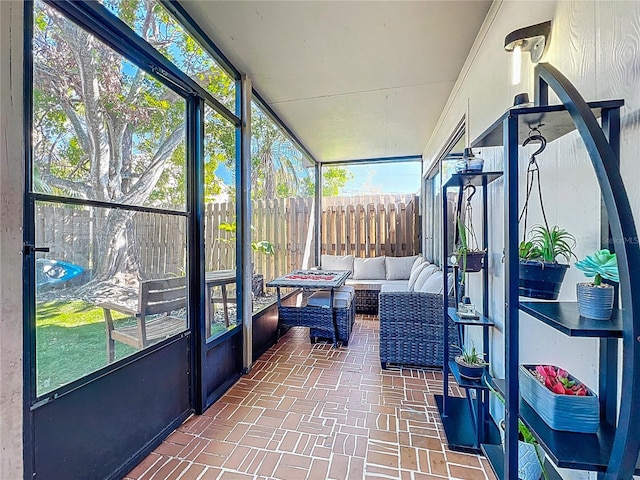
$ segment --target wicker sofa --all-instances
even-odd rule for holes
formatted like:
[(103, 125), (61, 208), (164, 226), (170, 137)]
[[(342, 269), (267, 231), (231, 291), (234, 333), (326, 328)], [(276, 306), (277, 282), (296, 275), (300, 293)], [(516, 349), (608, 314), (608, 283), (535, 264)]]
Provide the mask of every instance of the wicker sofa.
[(320, 269), (331, 270), (350, 270), (352, 274), (345, 283), (355, 289), (355, 308), (358, 313), (370, 313), (374, 314), (378, 312), (378, 296), (383, 285), (392, 285), (400, 288), (407, 289), (411, 270), (415, 262), (421, 257), (417, 256), (399, 257), (393, 257), (383, 256), (371, 258), (358, 258), (351, 255), (340, 256), (322, 254)]
[[(386, 369), (388, 364), (411, 365), (433, 367), (443, 367), (443, 283), (442, 272), (432, 266), (424, 268), (410, 289), (403, 289), (395, 287), (382, 287), (379, 297), (380, 347), (381, 368)], [(453, 322), (448, 322), (448, 344), (459, 344), (457, 329)], [(455, 305), (453, 296), (447, 295), (449, 306)], [(450, 349), (450, 361), (454, 358), (455, 352)]]

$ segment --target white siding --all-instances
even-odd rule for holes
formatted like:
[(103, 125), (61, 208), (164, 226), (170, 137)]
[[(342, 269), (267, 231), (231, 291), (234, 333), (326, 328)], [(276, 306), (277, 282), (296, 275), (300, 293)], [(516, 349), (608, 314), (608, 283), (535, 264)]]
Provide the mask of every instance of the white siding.
[(0, 113), (0, 406), (2, 410), (0, 417), (0, 479), (17, 479), (23, 477), (22, 418), (23, 412), (22, 377), (23, 373), (22, 364), (22, 260), (21, 254), (22, 238), (23, 186), (22, 89), (23, 1), (0, 1), (0, 98), (2, 102)]
[[(516, 93), (527, 92), (533, 99), (533, 67), (527, 54), (523, 55), (522, 83), (514, 88), (510, 80), (511, 55), (503, 50), (504, 37), (513, 30), (552, 19), (552, 31), (547, 53), (543, 59), (558, 68), (578, 89), (587, 101), (621, 98), (625, 100), (622, 116), (621, 168), (637, 224), (640, 223), (640, 163), (637, 159), (640, 146), (640, 2), (561, 1), (557, 2), (527, 2), (503, 1), (493, 5), (438, 124), (423, 152), (425, 167), (433, 164), (452, 130), (465, 113), (468, 100), (470, 112), (470, 138), (474, 139), (509, 107)], [(578, 243), (576, 254), (580, 258), (599, 247), (600, 196), (594, 173), (580, 137), (575, 132), (550, 144), (539, 158), (546, 212), (550, 223), (567, 229), (576, 236)], [(598, 349), (596, 340), (569, 338), (521, 313), (520, 361), (554, 363), (565, 367), (594, 389), (598, 387)], [(498, 322), (492, 333), (492, 371), (501, 378), (504, 373), (504, 295), (502, 253), (504, 244), (503, 183), (499, 180), (489, 187), (490, 221), (490, 316)], [(585, 278), (575, 267), (568, 270), (559, 300), (576, 301), (575, 284)], [(502, 169), (502, 150), (498, 148), (481, 151), (486, 163), (485, 169)], [(521, 206), (527, 158), (537, 145), (521, 153)], [(470, 294), (480, 303), (481, 289), (478, 278), (470, 278)], [(540, 219), (538, 204), (534, 201), (532, 225)], [(574, 472), (566, 476), (575, 479), (580, 475)], [(479, 216), (480, 206), (474, 212)]]

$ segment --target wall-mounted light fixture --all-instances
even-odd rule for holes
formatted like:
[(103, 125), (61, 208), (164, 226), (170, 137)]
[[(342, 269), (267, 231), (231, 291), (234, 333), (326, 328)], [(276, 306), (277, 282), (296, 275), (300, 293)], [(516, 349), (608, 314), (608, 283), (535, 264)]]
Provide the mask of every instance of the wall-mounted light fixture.
[(512, 75), (512, 82), (515, 86), (520, 83), (521, 60), (522, 52), (529, 52), (532, 63), (537, 63), (543, 55), (551, 29), (551, 21), (547, 21), (542, 23), (519, 29), (508, 34), (505, 38), (505, 42), (504, 47), (506, 51), (513, 52)]

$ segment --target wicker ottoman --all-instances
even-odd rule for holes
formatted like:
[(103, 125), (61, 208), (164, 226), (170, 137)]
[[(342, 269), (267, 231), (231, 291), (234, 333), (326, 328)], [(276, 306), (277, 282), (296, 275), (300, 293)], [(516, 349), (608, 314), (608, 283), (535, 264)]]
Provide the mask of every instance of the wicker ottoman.
[[(337, 339), (343, 342), (343, 346), (347, 346), (349, 341), (355, 319), (356, 306), (354, 300), (354, 291), (353, 287), (341, 287), (334, 292), (334, 307), (337, 329)], [(308, 304), (317, 308), (321, 306), (326, 308), (329, 304), (330, 298), (330, 290), (323, 290), (315, 293), (309, 297)], [(331, 338), (326, 331), (316, 328), (310, 328), (310, 337), (312, 342), (316, 339), (327, 339)]]

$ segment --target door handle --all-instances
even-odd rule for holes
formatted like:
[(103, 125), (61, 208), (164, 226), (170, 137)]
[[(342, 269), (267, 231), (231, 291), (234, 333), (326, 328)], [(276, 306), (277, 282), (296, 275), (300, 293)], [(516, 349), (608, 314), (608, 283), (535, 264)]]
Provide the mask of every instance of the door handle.
[(48, 247), (37, 247), (33, 244), (25, 243), (23, 253), (24, 251), (24, 255), (29, 255), (35, 252), (41, 252), (46, 253), (50, 252), (50, 248)]

